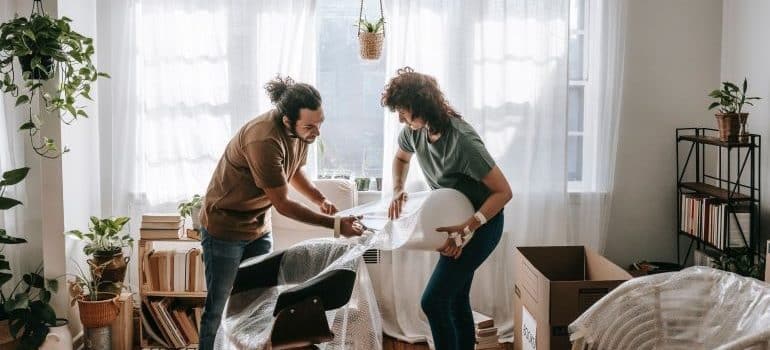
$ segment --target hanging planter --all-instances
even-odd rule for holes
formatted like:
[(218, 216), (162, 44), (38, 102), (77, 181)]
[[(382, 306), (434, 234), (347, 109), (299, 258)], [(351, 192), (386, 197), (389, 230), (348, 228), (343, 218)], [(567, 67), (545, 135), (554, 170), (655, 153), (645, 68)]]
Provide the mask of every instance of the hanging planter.
[[(39, 112), (33, 113), (33, 102), (41, 97), (40, 109), (52, 113), (57, 111), (62, 123), (68, 124), (81, 117), (88, 117), (84, 107), (76, 104), (81, 97), (90, 100), (91, 85), (99, 77), (110, 77), (106, 74), (97, 71), (92, 61), (95, 51), (92, 39), (72, 30), (70, 26), (71, 21), (68, 17), (53, 18), (45, 14), (41, 0), (34, 0), (32, 14), (28, 17), (16, 17), (0, 25), (0, 90), (16, 98), (15, 105), (24, 107), (28, 110), (27, 119), (18, 129), (28, 133), (35, 153), (48, 158), (55, 158), (68, 150), (66, 148), (60, 151), (55, 141), (43, 135), (40, 131), (42, 123)], [(58, 77), (56, 84), (49, 90), (43, 91), (45, 81)], [(14, 61), (18, 61), (21, 72), (15, 66)]]
[(363, 11), (363, 0), (362, 0), (360, 8), (358, 26), (358, 35), (360, 47), (360, 55), (362, 59), (369, 60), (376, 60), (380, 58), (384, 41), (385, 33), (385, 21), (382, 7), (382, 3), (380, 0), (380, 12), (381, 16), (377, 22), (369, 22), (364, 18), (362, 17)]

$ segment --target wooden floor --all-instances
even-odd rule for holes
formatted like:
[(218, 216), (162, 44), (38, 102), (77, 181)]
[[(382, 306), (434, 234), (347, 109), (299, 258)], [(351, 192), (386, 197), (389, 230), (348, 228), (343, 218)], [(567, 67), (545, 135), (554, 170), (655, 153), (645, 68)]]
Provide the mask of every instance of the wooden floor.
[[(405, 342), (397, 340), (387, 336), (383, 336), (383, 350), (429, 350), (427, 343), (420, 343), (412, 344)], [(501, 343), (500, 350), (513, 350), (513, 343)]]

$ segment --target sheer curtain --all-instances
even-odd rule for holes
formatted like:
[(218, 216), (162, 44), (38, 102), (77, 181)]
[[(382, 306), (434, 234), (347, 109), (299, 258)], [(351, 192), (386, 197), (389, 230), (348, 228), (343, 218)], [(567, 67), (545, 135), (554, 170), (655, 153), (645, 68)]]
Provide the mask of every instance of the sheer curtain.
[(570, 209), (570, 240), (584, 244), (600, 252), (604, 251), (607, 235), (613, 189), (621, 105), (625, 44), (626, 21), (628, 0), (602, 0), (591, 2), (590, 12), (594, 18), (588, 30), (592, 38), (589, 49), (589, 82), (586, 86), (586, 114), (595, 117), (586, 119), (587, 140), (592, 140), (585, 144), (593, 160), (584, 164), (589, 167), (587, 177), (591, 179), (581, 193), (573, 194)]
[(100, 115), (105, 122), (100, 125), (103, 137), (102, 180), (107, 193), (102, 196), (105, 215), (131, 215), (132, 232), (137, 232), (142, 213), (150, 211), (174, 211), (177, 202), (196, 193), (203, 194), (216, 164), (231, 136), (247, 121), (272, 107), (263, 89), (264, 84), (277, 74), (290, 75), (297, 81), (315, 84), (315, 2), (298, 0), (236, 1), (175, 0), (167, 1), (132, 0), (116, 2), (98, 2), (101, 63), (112, 78), (100, 86)]
[[(515, 245), (566, 244), (567, 221), (566, 162), (566, 104), (567, 82), (568, 0), (446, 1), (422, 1), (394, 0), (387, 3), (386, 13), (389, 17), (387, 68), (389, 78), (400, 66), (409, 65), (418, 71), (435, 76), (450, 102), (477, 130), (513, 188), (514, 198), (505, 211), (505, 234), (497, 249), (476, 274), (471, 294), (473, 309), (494, 316), (503, 341), (512, 341), (512, 253)], [(410, 341), (420, 340), (430, 333), (425, 317), (419, 309), (419, 298), (437, 258), (437, 254), (394, 251), (391, 264), (380, 277), (384, 329), (388, 334)], [(385, 112), (385, 175), (390, 174), (390, 165), (396, 146), (392, 139), (401, 128), (395, 115)], [(410, 173), (419, 172), (417, 162), (413, 160)]]

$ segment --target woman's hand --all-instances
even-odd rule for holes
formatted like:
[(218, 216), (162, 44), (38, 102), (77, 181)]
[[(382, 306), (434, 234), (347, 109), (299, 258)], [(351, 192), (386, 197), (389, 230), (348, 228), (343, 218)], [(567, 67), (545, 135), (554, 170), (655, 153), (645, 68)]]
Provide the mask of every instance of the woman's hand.
[(395, 194), (390, 204), (388, 212), (388, 216), (390, 220), (396, 219), (400, 216), (403, 206), (407, 199), (407, 193), (403, 191), (399, 191), (399, 192)]
[(463, 223), (463, 224), (451, 226), (435, 228), (437, 232), (443, 232), (449, 235), (449, 236), (443, 246), (437, 249), (442, 255), (450, 257), (456, 259), (461, 255), (462, 251), (462, 246), (457, 244), (457, 242), (451, 235), (455, 233), (460, 236), (460, 241), (464, 241), (466, 235), (464, 232), (466, 227), (468, 227), (467, 223)]

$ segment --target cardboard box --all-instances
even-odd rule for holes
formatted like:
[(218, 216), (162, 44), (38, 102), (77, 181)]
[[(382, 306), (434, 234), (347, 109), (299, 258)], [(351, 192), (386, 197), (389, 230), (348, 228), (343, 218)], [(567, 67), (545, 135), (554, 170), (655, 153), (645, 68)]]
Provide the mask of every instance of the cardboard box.
[(119, 300), (120, 311), (115, 321), (110, 325), (111, 329), (111, 334), (112, 350), (133, 350), (134, 346), (133, 345), (133, 304), (132, 293), (122, 293)]
[(632, 277), (629, 273), (598, 254), (582, 246), (565, 246), (561, 247), (517, 247), (514, 256), (515, 285), (514, 292), (514, 350), (549, 349), (571, 349), (567, 327), (581, 314), (597, 301), (616, 287)]

